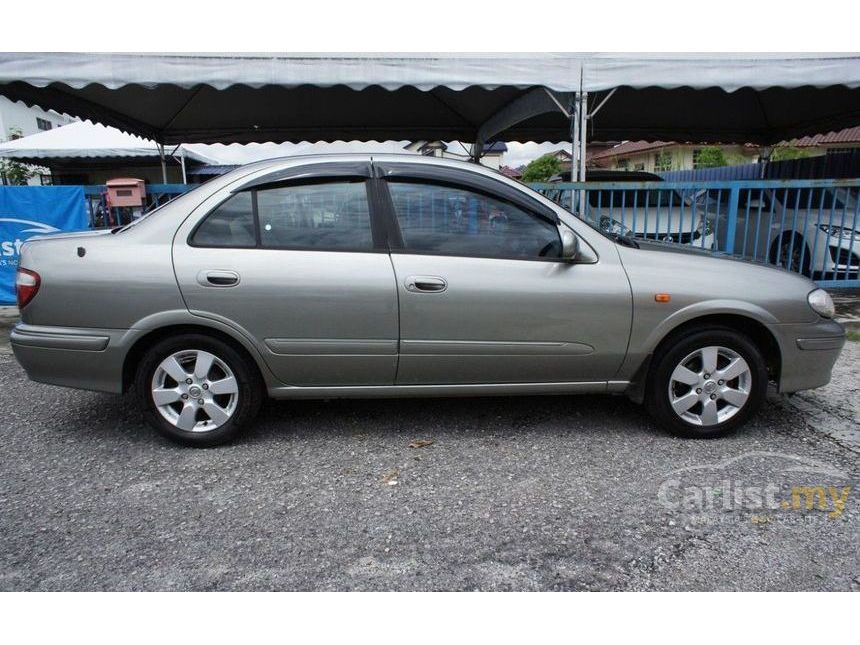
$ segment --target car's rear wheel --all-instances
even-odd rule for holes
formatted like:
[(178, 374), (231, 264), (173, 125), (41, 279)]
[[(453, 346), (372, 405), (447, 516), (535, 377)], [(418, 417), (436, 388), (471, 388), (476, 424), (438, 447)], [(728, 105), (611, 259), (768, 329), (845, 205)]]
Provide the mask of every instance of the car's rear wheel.
[(169, 439), (191, 446), (206, 447), (222, 444), (233, 440), (258, 412), (262, 397), (262, 386), (256, 367), (245, 357), (228, 344), (219, 339), (200, 334), (184, 334), (157, 342), (146, 352), (137, 369), (135, 383), (138, 402), (148, 422)]
[(646, 403), (650, 412), (663, 427), (677, 436), (697, 438), (714, 438), (727, 435), (743, 425), (760, 406), (765, 398), (767, 386), (767, 367), (763, 356), (751, 340), (743, 334), (727, 328), (713, 327), (682, 336), (662, 345), (651, 371), (647, 388)]

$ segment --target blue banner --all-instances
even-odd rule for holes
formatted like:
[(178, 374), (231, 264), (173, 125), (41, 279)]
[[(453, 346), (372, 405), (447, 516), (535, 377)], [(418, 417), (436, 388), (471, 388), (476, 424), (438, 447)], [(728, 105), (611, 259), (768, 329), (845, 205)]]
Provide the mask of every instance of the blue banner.
[(25, 241), (34, 236), (66, 231), (82, 230), (88, 228), (88, 219), (84, 197), (83, 188), (79, 186), (0, 186), (0, 304), (16, 304), (15, 278), (21, 246)]

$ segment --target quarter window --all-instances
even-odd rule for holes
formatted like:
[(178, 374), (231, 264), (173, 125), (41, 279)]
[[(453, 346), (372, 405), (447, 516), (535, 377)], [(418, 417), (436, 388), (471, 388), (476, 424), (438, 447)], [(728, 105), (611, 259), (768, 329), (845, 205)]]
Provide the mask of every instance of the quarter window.
[(232, 196), (210, 213), (194, 233), (191, 241), (193, 245), (212, 247), (252, 247), (256, 245), (256, 240), (252, 201), (252, 193), (243, 191)]
[(561, 254), (561, 245), (558, 230), (554, 224), (508, 202), (460, 188), (442, 185), (391, 181), (389, 188), (405, 248), (419, 253), (521, 259), (558, 258)]

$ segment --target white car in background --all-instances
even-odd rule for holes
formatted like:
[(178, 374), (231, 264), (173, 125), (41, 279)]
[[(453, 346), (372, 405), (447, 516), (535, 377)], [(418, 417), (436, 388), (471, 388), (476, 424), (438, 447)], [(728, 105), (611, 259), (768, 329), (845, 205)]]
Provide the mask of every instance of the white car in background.
[[(807, 276), (828, 277), (857, 275), (860, 270), (860, 225), (857, 196), (842, 188), (814, 188), (757, 189), (741, 189), (739, 193), (733, 253), (739, 256), (780, 266)], [(728, 205), (724, 194), (717, 208), (715, 191), (709, 191), (697, 199), (700, 205), (707, 205), (709, 212), (716, 210), (720, 215), (715, 224), (718, 250), (727, 250), (728, 218)]]

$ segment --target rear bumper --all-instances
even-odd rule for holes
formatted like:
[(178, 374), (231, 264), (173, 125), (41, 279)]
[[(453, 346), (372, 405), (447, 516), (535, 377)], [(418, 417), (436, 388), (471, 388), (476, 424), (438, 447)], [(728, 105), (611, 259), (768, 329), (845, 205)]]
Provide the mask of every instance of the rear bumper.
[(84, 329), (36, 326), (19, 323), (10, 333), (10, 342), (14, 355), (31, 380), (54, 385), (118, 393), (122, 392), (122, 373), (124, 357), (120, 341), (128, 332), (123, 330)]
[(838, 358), (845, 341), (845, 331), (841, 324), (831, 320), (822, 319), (817, 322), (805, 324), (781, 324), (769, 326), (780, 346), (781, 356), (781, 367), (779, 383), (779, 393), (790, 393), (823, 386), (830, 381), (832, 368)]

